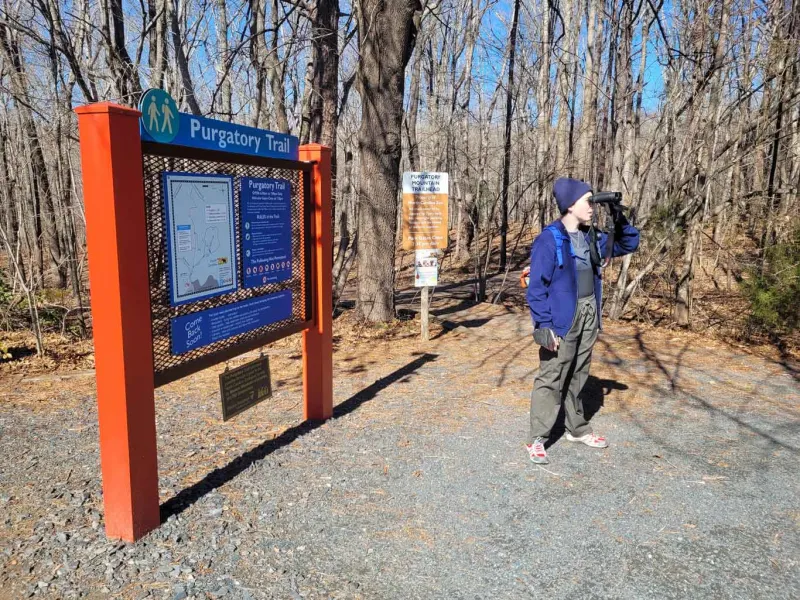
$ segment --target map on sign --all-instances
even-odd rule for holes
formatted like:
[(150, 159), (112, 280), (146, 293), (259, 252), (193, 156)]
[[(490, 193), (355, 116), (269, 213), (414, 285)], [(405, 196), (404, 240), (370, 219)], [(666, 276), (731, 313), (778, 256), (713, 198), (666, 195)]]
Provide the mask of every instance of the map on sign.
[(233, 177), (225, 175), (198, 175), (168, 172), (164, 174), (165, 206), (166, 204), (171, 305), (177, 305), (235, 291), (237, 287), (236, 282), (235, 227), (233, 197)]

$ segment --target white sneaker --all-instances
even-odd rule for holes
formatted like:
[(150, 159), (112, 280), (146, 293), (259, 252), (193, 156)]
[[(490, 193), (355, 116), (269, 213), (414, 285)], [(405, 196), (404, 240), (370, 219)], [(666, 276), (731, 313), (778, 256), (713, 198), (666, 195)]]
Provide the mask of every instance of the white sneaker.
[(593, 433), (589, 433), (579, 437), (576, 437), (566, 432), (566, 439), (570, 442), (579, 442), (593, 448), (607, 448), (609, 445), (607, 439)]
[(542, 438), (535, 438), (532, 444), (526, 446), (531, 461), (536, 464), (548, 464), (549, 462)]

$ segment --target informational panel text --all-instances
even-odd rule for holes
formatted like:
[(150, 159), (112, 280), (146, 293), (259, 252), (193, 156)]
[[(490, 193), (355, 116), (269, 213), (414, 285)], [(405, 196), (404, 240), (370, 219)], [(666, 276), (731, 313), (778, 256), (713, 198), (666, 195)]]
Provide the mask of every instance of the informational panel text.
[(404, 172), (403, 177), (403, 249), (407, 250), (434, 249), (446, 249), (448, 244), (448, 174), (432, 172)]
[(292, 314), (292, 290), (286, 290), (272, 294), (257, 297), (231, 304), (212, 308), (171, 319), (172, 353), (178, 355), (183, 354), (197, 348), (290, 318)]
[(244, 287), (249, 288), (290, 279), (292, 275), (291, 216), (291, 184), (288, 180), (280, 179), (244, 177), (241, 181), (241, 198), (240, 202), (243, 255)]

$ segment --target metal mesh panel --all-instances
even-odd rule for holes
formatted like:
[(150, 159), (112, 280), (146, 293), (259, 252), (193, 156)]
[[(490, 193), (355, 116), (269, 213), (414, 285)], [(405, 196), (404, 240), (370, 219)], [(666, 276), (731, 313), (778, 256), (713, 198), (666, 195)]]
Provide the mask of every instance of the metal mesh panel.
[[(267, 159), (145, 143), (143, 147), (143, 167), (146, 217), (154, 367), (156, 384), (161, 385), (254, 347), (301, 330), (311, 319), (311, 297), (306, 282), (310, 280), (310, 259), (311, 222), (309, 210), (310, 167), (308, 163)], [(165, 205), (162, 174), (166, 171), (200, 174), (226, 174), (234, 177), (234, 201), (237, 256), (241, 257), (241, 243), (239, 227), (241, 177), (251, 177), (287, 179), (291, 184), (292, 277), (287, 280), (247, 289), (243, 288), (243, 260), (238, 260), (236, 277), (239, 289), (234, 292), (177, 306), (170, 305)], [(292, 313), (289, 319), (275, 323), (177, 355), (173, 354), (170, 322), (173, 318), (273, 293), (288, 289), (292, 290)]]

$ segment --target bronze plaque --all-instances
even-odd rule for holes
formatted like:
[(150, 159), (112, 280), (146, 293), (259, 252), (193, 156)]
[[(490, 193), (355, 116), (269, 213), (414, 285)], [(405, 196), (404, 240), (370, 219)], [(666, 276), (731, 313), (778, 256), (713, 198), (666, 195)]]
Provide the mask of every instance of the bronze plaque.
[(225, 421), (255, 405), (263, 400), (272, 396), (270, 370), (268, 357), (262, 356), (255, 360), (233, 369), (227, 370), (219, 375), (223, 420)]

